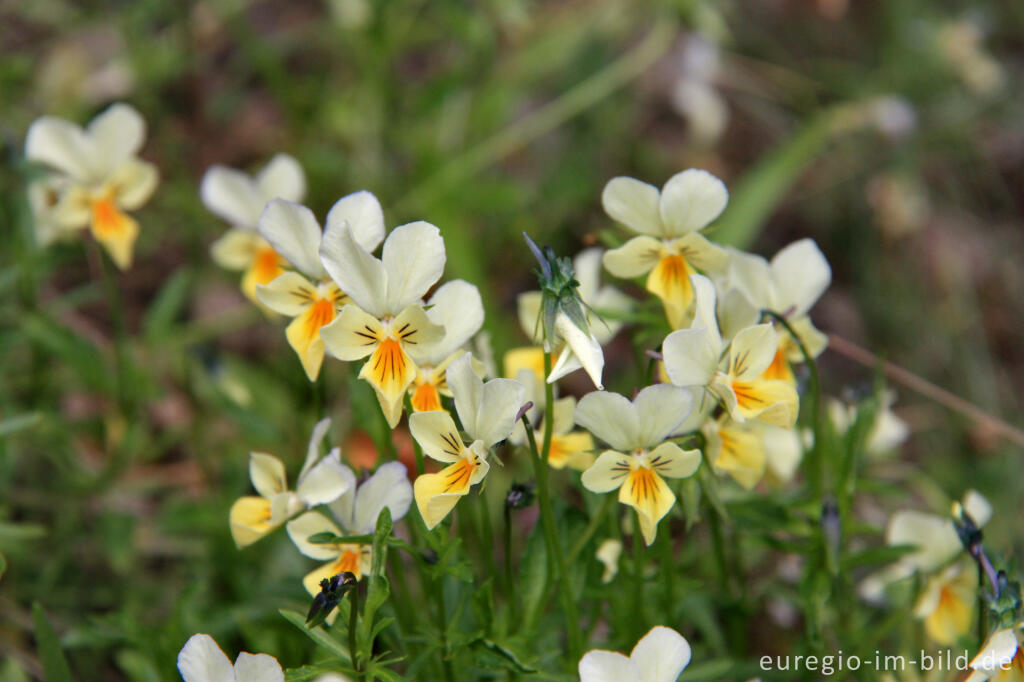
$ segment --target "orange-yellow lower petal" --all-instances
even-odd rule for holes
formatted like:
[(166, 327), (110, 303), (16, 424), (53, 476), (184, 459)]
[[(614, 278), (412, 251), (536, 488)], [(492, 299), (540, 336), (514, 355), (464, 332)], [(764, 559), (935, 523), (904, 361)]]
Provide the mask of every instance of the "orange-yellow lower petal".
[(460, 499), (469, 492), (471, 481), (478, 465), (472, 459), (463, 458), (435, 474), (423, 474), (417, 477), (414, 483), (414, 494), (418, 509), (428, 529), (434, 528), (450, 513)]
[(134, 245), (139, 233), (138, 223), (119, 209), (112, 199), (105, 197), (91, 201), (91, 230), (93, 235), (107, 251), (117, 267), (123, 270), (131, 265)]
[(636, 509), (646, 544), (651, 545), (655, 538), (657, 524), (671, 508), (675, 500), (675, 496), (658, 474), (651, 469), (640, 467), (631, 472), (620, 489), (619, 501)]
[(360, 372), (359, 377), (368, 381), (380, 394), (384, 401), (392, 403), (402, 398), (415, 377), (416, 365), (406, 353), (400, 340), (392, 338), (386, 338), (380, 342)]
[(662, 256), (658, 263), (650, 273), (646, 283), (646, 289), (662, 300), (670, 326), (675, 330), (684, 326), (686, 314), (692, 304), (694, 296), (689, 276), (694, 272), (681, 254), (668, 254)]
[(743, 418), (751, 419), (756, 418), (773, 425), (790, 428), (794, 425), (799, 411), (799, 397), (793, 384), (779, 380), (759, 379), (751, 381), (732, 381), (730, 385), (736, 397), (737, 402), (736, 409)]
[(561, 469), (567, 466), (581, 471), (590, 467), (593, 463), (595, 458), (591, 451), (594, 449), (594, 441), (590, 434), (585, 432), (574, 432), (566, 434), (552, 436), (548, 459), (550, 465), (556, 469)]
[(755, 432), (737, 427), (727, 428), (718, 429), (717, 434), (720, 441), (720, 450), (714, 461), (715, 468), (728, 474), (742, 486), (747, 489), (753, 488), (763, 477), (766, 463), (766, 454), (761, 440)]
[(795, 384), (795, 379), (784, 347), (781, 343), (772, 362), (766, 370), (762, 373), (760, 378), (772, 380), (780, 380)]
[(955, 583), (942, 586), (937, 607), (925, 620), (926, 631), (931, 638), (939, 644), (952, 645), (963, 635), (969, 633), (973, 612), (973, 596), (970, 583), (965, 590)]
[(251, 261), (242, 278), (241, 289), (244, 295), (252, 301), (258, 303), (256, 296), (256, 287), (260, 285), (267, 285), (284, 272), (283, 266), (287, 263), (270, 245), (264, 245), (256, 250)]
[(320, 336), (320, 329), (332, 321), (336, 315), (335, 305), (332, 301), (322, 298), (314, 301), (306, 310), (289, 324), (286, 330), (286, 337), (291, 347), (295, 350), (310, 381), (315, 381), (319, 373), (324, 356), (324, 344)]

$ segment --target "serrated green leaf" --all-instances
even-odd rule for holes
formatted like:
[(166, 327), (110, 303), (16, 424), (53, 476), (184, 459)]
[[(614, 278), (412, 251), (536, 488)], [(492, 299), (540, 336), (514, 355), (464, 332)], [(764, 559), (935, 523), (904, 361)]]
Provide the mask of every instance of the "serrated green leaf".
[(39, 657), (45, 673), (45, 679), (49, 682), (72, 682), (72, 674), (55, 632), (41, 605), (37, 602), (33, 602), (32, 609), (35, 639)]

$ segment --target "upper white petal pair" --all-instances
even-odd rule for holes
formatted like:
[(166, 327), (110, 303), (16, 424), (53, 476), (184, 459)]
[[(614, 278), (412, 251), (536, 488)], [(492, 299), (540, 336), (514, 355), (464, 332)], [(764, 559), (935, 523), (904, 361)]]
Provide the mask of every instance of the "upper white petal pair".
[(129, 105), (119, 103), (111, 106), (95, 118), (85, 129), (69, 121), (51, 116), (44, 116), (34, 122), (28, 130), (25, 150), (27, 159), (44, 163), (65, 174), (75, 181), (90, 186), (97, 186), (107, 181), (123, 164), (134, 159), (144, 143), (147, 125), (139, 112)]
[[(382, 209), (376, 197), (370, 192), (360, 191), (339, 199), (328, 212), (323, 231), (311, 209), (299, 204), (282, 199), (271, 200), (263, 210), (258, 220), (259, 232), (295, 269), (314, 280), (322, 280), (328, 276), (327, 255), (321, 263), (321, 253), (336, 252), (329, 244), (337, 243), (337, 234), (344, 232), (348, 240), (363, 252), (373, 251), (384, 238), (385, 229)], [(340, 280), (334, 279), (343, 292), (350, 293)]]
[[(320, 252), (323, 266), (338, 285), (360, 309), (378, 318), (397, 315), (411, 305), (420, 304), (425, 293), (441, 278), (446, 260), (444, 242), (437, 227), (421, 220), (397, 227), (387, 237), (379, 260), (370, 254), (376, 245), (370, 246), (359, 239), (354, 227), (348, 221), (332, 225), (329, 217)], [(384, 225), (381, 221), (381, 237)]]
[(686, 639), (673, 629), (662, 626), (656, 626), (639, 640), (628, 657), (616, 652), (601, 650), (591, 650), (582, 657), (577, 667), (581, 682), (675, 682), (691, 660), (691, 649)]
[(301, 166), (293, 157), (283, 153), (276, 155), (254, 176), (233, 168), (215, 164), (206, 171), (200, 185), (200, 196), (203, 203), (210, 211), (236, 228), (250, 232), (257, 230), (260, 217), (268, 203), (274, 199), (282, 199), (291, 202), (302, 202), (306, 192), (306, 178)]
[(679, 237), (700, 230), (708, 225), (720, 215), (728, 201), (728, 191), (720, 180), (708, 172), (697, 169), (689, 169), (675, 175), (667, 181), (661, 191), (652, 185), (630, 177), (617, 177), (608, 182), (602, 194), (602, 204), (608, 215), (636, 233), (661, 238)]
[(186, 643), (178, 655), (177, 665), (184, 682), (284, 682), (285, 678), (281, 665), (275, 658), (267, 654), (240, 653), (233, 665), (211, 636), (204, 634), (195, 634)]
[[(267, 654), (253, 654), (241, 651), (233, 665), (211, 636), (201, 633), (191, 636), (177, 656), (177, 665), (184, 682), (283, 682), (285, 678), (281, 665), (275, 658)], [(351, 682), (349, 678), (337, 673), (326, 673), (315, 678), (312, 682)]]
[(824, 255), (813, 239), (805, 238), (790, 244), (778, 252), (769, 262), (759, 255), (736, 251), (732, 253), (729, 269), (729, 283), (741, 291), (751, 304), (762, 310), (769, 310), (796, 320), (805, 315), (830, 285), (832, 274), (831, 269)]
[[(340, 465), (347, 484), (345, 492), (330, 503), (328, 508), (344, 532), (357, 535), (366, 534), (374, 532), (379, 514), (386, 506), (390, 511), (393, 522), (405, 517), (412, 500), (412, 489), (405, 466), (399, 462), (388, 462), (380, 466), (368, 480), (357, 486), (356, 476), (348, 466)], [(309, 543), (308, 538), (316, 533), (328, 531), (341, 536), (339, 529), (326, 516), (311, 510), (288, 523), (287, 531), (292, 540), (304, 555), (317, 559), (330, 559), (336, 554), (329, 545)]]

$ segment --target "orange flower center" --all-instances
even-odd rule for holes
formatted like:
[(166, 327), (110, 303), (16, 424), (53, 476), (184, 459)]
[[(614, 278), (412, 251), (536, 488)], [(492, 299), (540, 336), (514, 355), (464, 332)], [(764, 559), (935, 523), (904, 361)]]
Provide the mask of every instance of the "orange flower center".
[(458, 463), (452, 465), (445, 475), (445, 487), (444, 492), (449, 492), (453, 490), (460, 489), (467, 485), (476, 469), (476, 463), (478, 458), (473, 457), (473, 459), (465, 458), (461, 459)]
[(416, 386), (411, 399), (411, 403), (414, 410), (418, 412), (441, 410), (442, 406), (439, 392), (435, 384), (426, 381)]
[(359, 550), (345, 549), (341, 553), (334, 567), (335, 574), (343, 572), (349, 572), (354, 573), (358, 579), (361, 575), (360, 568), (360, 557), (361, 553)]
[(314, 301), (307, 315), (307, 335), (311, 338), (318, 334), (319, 329), (331, 322), (336, 316), (334, 305), (330, 300), (324, 299), (319, 299)]
[(104, 197), (92, 201), (91, 207), (92, 211), (92, 223), (97, 235), (112, 235), (120, 232), (120, 224), (122, 215), (110, 198)]
[(772, 362), (762, 375), (764, 379), (782, 380), (794, 382), (793, 374), (785, 354), (781, 346), (780, 346), (775, 355)]
[(257, 284), (267, 284), (271, 282), (283, 272), (282, 266), (283, 260), (275, 250), (269, 246), (265, 246), (258, 249), (253, 257), (252, 268)]

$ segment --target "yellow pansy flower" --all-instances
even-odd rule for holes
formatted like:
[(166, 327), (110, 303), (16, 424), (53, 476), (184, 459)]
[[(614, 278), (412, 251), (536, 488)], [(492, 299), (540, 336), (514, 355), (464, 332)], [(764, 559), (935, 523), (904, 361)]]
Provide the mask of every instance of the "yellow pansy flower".
[[(816, 358), (828, 344), (827, 336), (816, 329), (808, 316), (809, 310), (831, 283), (832, 272), (827, 260), (813, 239), (806, 238), (790, 244), (778, 252), (770, 262), (758, 255), (736, 251), (732, 252), (729, 265), (729, 284), (742, 294), (755, 309), (771, 311), (785, 317), (811, 356)], [(786, 330), (779, 333), (779, 345), (772, 363), (765, 373), (764, 377), (793, 381), (791, 364), (805, 361), (799, 346)]]
[(715, 313), (715, 289), (710, 280), (700, 274), (691, 277), (696, 300), (694, 318), (689, 329), (676, 330), (667, 336), (662, 347), (666, 374), (675, 385), (685, 387), (701, 387), (720, 400), (731, 418), (738, 422), (753, 419), (788, 428), (794, 425), (799, 411), (799, 399), (792, 382), (764, 378), (763, 374), (774, 358), (778, 345), (776, 332), (771, 324), (759, 324), (740, 330), (729, 343), (722, 339)]
[(305, 196), (306, 182), (302, 168), (294, 158), (286, 154), (277, 154), (254, 177), (233, 168), (216, 165), (206, 171), (200, 185), (200, 197), (207, 209), (231, 225), (231, 229), (211, 245), (211, 255), (217, 264), (229, 270), (244, 271), (240, 287), (246, 297), (257, 303), (256, 286), (268, 284), (283, 273), (288, 263), (258, 232), (259, 218), (268, 202), (277, 198), (300, 203)]
[(604, 267), (613, 275), (623, 278), (633, 278), (649, 273), (645, 287), (662, 301), (669, 324), (674, 329), (682, 327), (693, 300), (690, 276), (697, 271), (712, 272), (724, 268), (729, 260), (726, 252), (703, 237), (699, 232), (719, 216), (727, 204), (729, 192), (718, 178), (703, 170), (689, 169), (670, 178), (661, 191), (651, 185), (632, 178), (618, 176), (607, 183), (602, 195), (602, 203), (608, 216), (642, 236), (634, 237), (621, 247), (607, 252), (603, 258)]
[(701, 429), (706, 437), (708, 458), (715, 470), (727, 474), (747, 490), (752, 489), (763, 478), (766, 467), (766, 453), (758, 428), (749, 422), (737, 422), (723, 415), (716, 420), (708, 420)]
[(371, 569), (371, 546), (367, 544), (315, 544), (308, 541), (311, 536), (327, 532), (339, 537), (374, 533), (378, 515), (387, 506), (394, 522), (405, 516), (411, 504), (412, 492), (405, 466), (399, 462), (389, 462), (380, 466), (370, 478), (357, 487), (355, 474), (342, 464), (343, 473), (349, 485), (345, 493), (327, 506), (337, 523), (317, 511), (310, 511), (289, 522), (286, 529), (290, 537), (300, 552), (311, 558), (328, 562), (308, 573), (303, 579), (303, 585), (313, 597), (319, 592), (321, 580), (345, 571), (352, 572), (358, 580)]
[[(964, 551), (962, 543), (949, 517), (915, 510), (901, 510), (892, 515), (886, 529), (886, 543), (891, 546), (907, 545), (916, 547), (915, 551), (905, 555), (889, 566), (865, 578), (858, 588), (860, 596), (870, 602), (881, 603), (885, 601), (885, 590), (889, 584), (911, 577), (916, 573), (931, 573), (944, 567)], [(978, 491), (968, 490), (962, 500), (962, 507), (980, 529), (992, 518), (992, 506)]]
[(401, 402), (417, 374), (417, 362), (444, 336), (444, 328), (432, 321), (424, 309), (422, 298), (441, 276), (445, 263), (445, 248), (437, 227), (421, 221), (397, 227), (386, 238), (380, 259), (375, 258), (355, 237), (348, 225), (328, 226), (321, 252), (323, 263), (333, 279), (351, 298), (352, 303), (344, 307), (337, 318), (323, 329), (321, 334), (328, 351), (338, 359), (354, 361), (369, 357), (358, 376), (373, 386), (390, 425), (396, 427), (402, 411)]
[(43, 230), (56, 226), (59, 233), (89, 227), (94, 238), (102, 245), (119, 269), (125, 269), (131, 265), (134, 245), (139, 233), (138, 223), (126, 213), (140, 208), (151, 196), (158, 182), (156, 167), (136, 157), (145, 140), (146, 124), (139, 112), (129, 105), (117, 103), (100, 114), (84, 129), (74, 123), (46, 115), (32, 123), (27, 134), (25, 151), (27, 159), (45, 164), (55, 171), (61, 185), (59, 198), (48, 217), (54, 223)]
[(242, 497), (234, 503), (229, 513), (229, 520), (233, 538), (239, 548), (252, 544), (276, 528), (303, 509), (332, 502), (348, 490), (352, 483), (345, 473), (345, 468), (340, 461), (340, 450), (336, 448), (323, 458), (319, 457), (320, 446), (330, 426), (330, 419), (324, 419), (315, 425), (307, 450), (307, 455), (295, 491), (289, 490), (284, 465), (279, 459), (268, 454), (256, 452), (250, 454), (250, 479), (259, 496)]
[(605, 392), (591, 392), (580, 400), (575, 412), (575, 421), (613, 448), (602, 453), (591, 467), (582, 473), (582, 483), (589, 491), (601, 493), (619, 489), (619, 502), (635, 508), (646, 544), (650, 545), (655, 539), (658, 523), (674, 505), (675, 496), (661, 477), (680, 478), (692, 475), (700, 465), (701, 456), (698, 450), (683, 450), (672, 442), (662, 442), (676, 431), (692, 410), (693, 396), (688, 390), (660, 383), (641, 390), (632, 402), (620, 394)]
[(489, 470), (488, 456), (490, 448), (508, 437), (513, 428), (517, 414), (524, 401), (526, 388), (516, 380), (493, 379), (485, 384), (474, 371), (471, 356), (465, 353), (450, 364), (447, 370), (447, 382), (453, 396), (457, 414), (469, 441), (464, 441), (451, 415), (443, 411), (419, 412), (409, 417), (410, 431), (427, 456), (449, 465), (437, 473), (419, 475), (414, 484), (415, 501), (428, 529), (438, 525), (470, 489), (484, 478)]
[[(259, 233), (296, 271), (284, 272), (269, 284), (257, 286), (257, 299), (271, 310), (293, 318), (286, 330), (287, 340), (298, 356), (310, 381), (316, 381), (326, 350), (320, 330), (337, 318), (338, 312), (349, 300), (344, 289), (329, 277), (320, 258), (321, 242), (326, 238), (312, 212), (304, 206), (276, 198), (268, 203), (259, 220)], [(382, 239), (384, 232), (383, 214), (377, 198), (365, 191), (346, 196), (336, 202), (327, 215), (326, 231), (346, 229), (355, 248), (373, 251)]]

